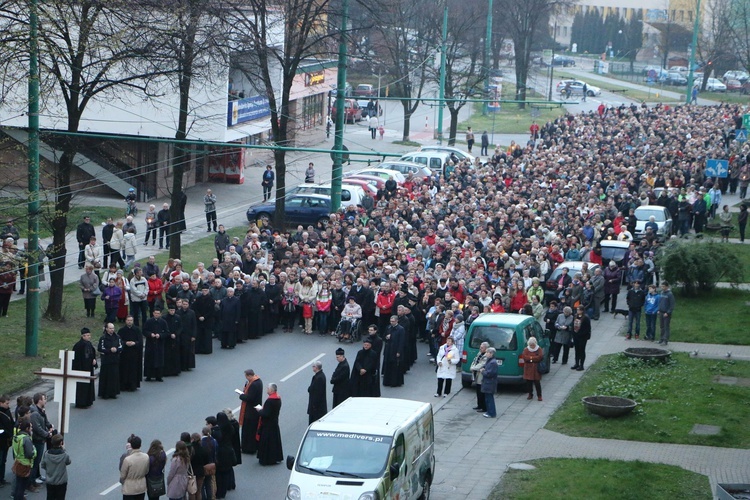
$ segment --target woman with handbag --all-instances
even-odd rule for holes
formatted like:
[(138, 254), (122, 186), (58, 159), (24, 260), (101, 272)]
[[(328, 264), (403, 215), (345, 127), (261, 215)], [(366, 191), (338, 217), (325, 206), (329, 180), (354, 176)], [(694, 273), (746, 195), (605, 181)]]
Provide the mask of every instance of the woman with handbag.
[(37, 452), (30, 436), (31, 428), (31, 423), (27, 420), (20, 420), (18, 432), (13, 439), (13, 452), (15, 459), (14, 463), (12, 467), (12, 471), (15, 476), (15, 485), (13, 498), (18, 499), (23, 499), (25, 490), (29, 487), (34, 488), (29, 482), (31, 474), (31, 470), (36, 457)]
[(533, 399), (533, 390), (536, 386), (538, 400), (542, 402), (541, 380), (542, 376), (539, 370), (539, 365), (544, 359), (544, 350), (539, 346), (535, 337), (530, 337), (527, 342), (527, 346), (523, 351), (520, 357), (524, 360), (523, 377), (527, 384), (528, 390), (527, 400)]
[(184, 500), (188, 489), (188, 474), (195, 477), (192, 473), (190, 458), (190, 454), (186, 444), (182, 441), (178, 441), (175, 446), (175, 451), (171, 461), (169, 474), (167, 480), (167, 495), (170, 500)]
[(154, 500), (167, 493), (166, 492), (164, 473), (164, 469), (167, 459), (162, 443), (158, 440), (153, 440), (148, 451), (149, 461), (149, 471), (146, 476), (147, 486), (147, 496), (149, 500)]
[(196, 485), (196, 490), (192, 493), (188, 488), (188, 500), (201, 500), (202, 496), (203, 486), (205, 478), (205, 467), (209, 462), (209, 454), (203, 447), (201, 441), (201, 435), (197, 433), (193, 433), (190, 437), (190, 467), (195, 477)]

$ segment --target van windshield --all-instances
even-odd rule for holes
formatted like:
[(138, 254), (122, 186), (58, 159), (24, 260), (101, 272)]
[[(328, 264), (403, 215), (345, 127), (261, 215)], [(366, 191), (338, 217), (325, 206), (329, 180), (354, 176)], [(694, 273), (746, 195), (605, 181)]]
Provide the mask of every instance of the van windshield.
[(392, 436), (386, 436), (328, 431), (317, 431), (311, 430), (307, 434), (301, 447), (295, 467), (298, 472), (304, 472), (308, 469), (312, 469), (324, 475), (336, 476), (355, 476), (361, 478), (374, 478), (381, 477), (386, 466), (390, 451), (392, 440)]
[(497, 350), (509, 350), (513, 351), (517, 349), (517, 341), (514, 329), (490, 325), (484, 326), (474, 326), (472, 330), (470, 346), (478, 350), (482, 342), (488, 342), (489, 346), (493, 347)]

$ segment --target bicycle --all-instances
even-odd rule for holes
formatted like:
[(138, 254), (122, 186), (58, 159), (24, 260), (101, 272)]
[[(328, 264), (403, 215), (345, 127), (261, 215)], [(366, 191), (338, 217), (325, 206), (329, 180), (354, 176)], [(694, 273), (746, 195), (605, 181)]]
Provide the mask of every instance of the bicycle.
[(125, 216), (133, 216), (133, 217), (137, 216), (138, 212), (138, 208), (135, 200), (130, 199), (126, 199), (127, 207), (126, 206)]
[(572, 95), (572, 90), (570, 89), (565, 89), (565, 88), (561, 90), (561, 98), (565, 100), (569, 100)]

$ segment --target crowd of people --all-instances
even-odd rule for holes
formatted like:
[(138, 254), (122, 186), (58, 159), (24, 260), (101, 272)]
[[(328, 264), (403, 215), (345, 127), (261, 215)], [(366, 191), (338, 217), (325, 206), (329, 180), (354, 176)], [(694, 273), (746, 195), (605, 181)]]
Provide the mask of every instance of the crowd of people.
[[(135, 390), (142, 381), (159, 381), (195, 367), (195, 354), (212, 354), (215, 338), (223, 350), (276, 331), (337, 336), (343, 343), (366, 337), (350, 371), (342, 348), (332, 380), (335, 406), (348, 396), (379, 396), (381, 385), (399, 387), (418, 356), (418, 342), (427, 343), (431, 362), (437, 364), (437, 397), (448, 395), (467, 329), (483, 311), (531, 314), (552, 333), (552, 362), (567, 363), (571, 346), (575, 353), (574, 369), (584, 370), (586, 342), (601, 311), (615, 313), (623, 273), (627, 278), (630, 330), (640, 337), (640, 310), (646, 307), (647, 339), (655, 341), (656, 318), (662, 323), (662, 343), (667, 343), (674, 299), (666, 283), (656, 295), (658, 254), (663, 244), (653, 228), (636, 244), (634, 210), (641, 205), (663, 205), (673, 214), (675, 236), (702, 232), (707, 222), (721, 212), (721, 194), (738, 190), (744, 199), (749, 181), (750, 147), (733, 143), (729, 132), (742, 126), (740, 106), (623, 106), (574, 115), (570, 114), (535, 128), (528, 143), (495, 150), (485, 161), (456, 161), (440, 175), (423, 179), (410, 175), (400, 190), (380, 190), (376, 198), (331, 215), (328, 223), (289, 231), (251, 224), (244, 235), (229, 235), (221, 224), (216, 228), (215, 198), (205, 197), (208, 231), (216, 230), (214, 254), (195, 264), (173, 259), (157, 264), (155, 256), (136, 262), (126, 243), (119, 249), (103, 234), (107, 247), (98, 248), (95, 234), (81, 234), (79, 265), (85, 269), (79, 281), (87, 317), (96, 317), (97, 301), (104, 302), (103, 332), (97, 348), (84, 333), (76, 357), (83, 370), (101, 369), (99, 397), (114, 398), (120, 390)], [(560, 263), (573, 260), (602, 264), (600, 242), (606, 238), (631, 242), (623, 268), (613, 262), (606, 269), (563, 277), (549, 304), (541, 287)], [(479, 356), (484, 376), (477, 381), (477, 409), (495, 417), (494, 401), (480, 397), (492, 385), (494, 356)], [(219, 413), (215, 425), (238, 442), (239, 452), (255, 450), (253, 423), (243, 439)], [(705, 165), (708, 158), (728, 159), (730, 171), (726, 179), (706, 178)], [(258, 384), (250, 397), (245, 391), (240, 423), (258, 416)], [(217, 496), (232, 485), (218, 461), (216, 474)], [(89, 407), (94, 398), (89, 387), (78, 394), (77, 407)], [(124, 235), (131, 231), (109, 221), (103, 230)], [(542, 398), (538, 380), (530, 377), (529, 393)], [(527, 347), (530, 364), (538, 358), (536, 343)], [(738, 219), (743, 240), (747, 217)], [(5, 292), (5, 278), (0, 273), (0, 298)]]

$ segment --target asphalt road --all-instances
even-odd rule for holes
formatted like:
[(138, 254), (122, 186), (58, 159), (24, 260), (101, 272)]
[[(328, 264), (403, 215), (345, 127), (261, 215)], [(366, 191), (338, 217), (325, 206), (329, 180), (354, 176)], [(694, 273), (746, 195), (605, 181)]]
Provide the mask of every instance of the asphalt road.
[[(90, 409), (72, 409), (70, 430), (64, 442), (73, 462), (69, 469), (68, 498), (77, 499), (117, 498), (121, 495), (118, 482), (118, 460), (124, 449), (126, 439), (132, 432), (142, 437), (145, 449), (153, 439), (161, 440), (166, 450), (171, 450), (183, 431), (200, 432), (206, 416), (215, 414), (224, 408), (238, 409), (240, 402), (234, 390), (243, 388), (245, 368), (253, 368), (265, 383), (277, 382), (282, 402), (280, 424), (285, 455), (295, 454), (308, 423), (307, 409), (307, 389), (312, 375), (311, 362), (319, 359), (328, 378), (336, 364), (334, 352), (337, 347), (342, 346), (351, 365), (361, 344), (339, 344), (334, 337), (305, 336), (300, 333), (276, 333), (237, 346), (235, 350), (220, 350), (216, 340), (213, 355), (197, 356), (197, 368), (178, 377), (165, 378), (164, 383), (144, 382), (136, 393), (123, 393), (115, 400), (97, 400)], [(284, 499), (289, 473), (284, 464), (261, 467), (254, 456), (243, 455), (243, 463), (235, 468), (237, 490), (228, 494), (227, 498), (248, 499)], [(382, 396), (403, 398), (435, 403), (435, 371), (426, 358), (427, 346), (419, 343), (419, 361), (406, 376), (406, 385), (400, 388), (382, 387)], [(50, 419), (56, 418), (57, 404), (49, 403)], [(460, 377), (456, 377), (454, 392), (460, 388)]]

